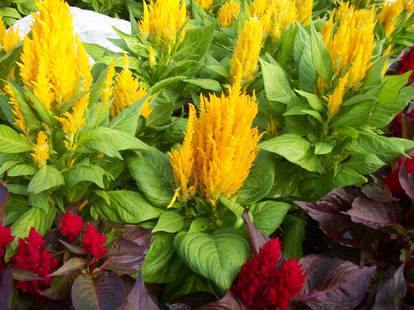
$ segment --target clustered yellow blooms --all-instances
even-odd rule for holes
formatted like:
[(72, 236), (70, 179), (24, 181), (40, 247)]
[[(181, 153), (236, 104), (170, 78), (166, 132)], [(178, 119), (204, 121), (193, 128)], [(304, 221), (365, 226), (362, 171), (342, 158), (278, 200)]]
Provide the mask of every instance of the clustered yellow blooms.
[(46, 134), (42, 131), (39, 131), (37, 136), (36, 143), (33, 147), (33, 152), (31, 155), (33, 159), (34, 164), (39, 166), (40, 167), (45, 165), (48, 158), (49, 159), (50, 158), (49, 149), (48, 138)]
[(195, 108), (191, 106), (183, 145), (170, 153), (170, 161), (174, 174), (174, 179), (178, 187), (177, 191), (179, 200), (183, 202), (187, 200), (196, 193), (201, 197), (206, 198), (214, 204), (217, 198), (221, 195), (231, 198), (242, 186), (248, 175), (258, 151), (258, 142), (261, 137), (257, 128), (251, 128), (254, 119), (258, 111), (258, 104), (254, 95), (250, 96), (241, 91), (239, 80), (234, 85), (227, 96), (211, 94), (209, 98), (201, 96), (199, 117), (197, 119)]
[[(339, 7), (333, 10), (331, 17), (325, 24), (322, 29), (323, 40), (327, 48), (331, 58), (332, 64), (332, 69), (335, 76), (339, 77), (343, 77), (339, 82), (337, 88), (342, 87), (345, 89), (354, 88), (358, 88), (367, 71), (372, 66), (371, 57), (375, 46), (374, 39), (375, 17), (375, 9), (357, 9), (348, 3), (341, 3)], [(343, 100), (338, 97), (343, 96), (344, 90), (338, 89), (330, 96), (332, 102), (336, 102), (330, 105), (336, 108), (330, 109), (331, 113), (336, 113), (339, 107), (338, 103)], [(320, 90), (323, 94), (326, 87), (326, 83), (320, 79), (318, 82)]]
[(398, 0), (393, 2), (385, 1), (380, 12), (377, 17), (382, 23), (385, 34), (388, 37), (392, 34), (395, 29), (396, 25), (398, 22), (399, 17), (403, 11), (404, 9), (404, 4), (405, 0)]
[[(133, 77), (131, 72), (128, 68), (128, 58), (126, 54), (124, 54), (124, 66), (123, 71), (118, 74), (115, 80), (115, 85), (113, 89), (113, 100), (112, 104), (110, 108), (110, 113), (111, 117), (115, 117), (117, 115), (127, 107), (142, 98), (147, 94), (146, 88), (143, 86), (142, 82), (139, 82), (138, 79)], [(142, 108), (141, 114), (144, 118), (148, 118), (152, 111), (148, 99), (144, 104)]]
[(113, 86), (112, 88), (113, 82), (113, 77), (115, 73), (115, 61), (113, 60), (107, 70), (102, 93), (101, 100), (102, 103), (104, 107), (108, 106), (109, 102), (109, 98), (112, 96), (113, 90)]
[(237, 75), (241, 72), (241, 78), (242, 82), (250, 80), (255, 72), (257, 68), (260, 52), (263, 42), (263, 37), (264, 33), (262, 24), (258, 19), (251, 18), (246, 21), (240, 33), (230, 61), (230, 75), (233, 81), (234, 82)]
[(297, 20), (306, 25), (310, 23), (312, 12), (313, 0), (254, 0), (249, 7), (250, 15), (260, 20), (266, 34), (270, 34), (273, 40), (278, 40), (280, 37), (282, 32), (288, 28)]
[(210, 5), (211, 6), (213, 2), (213, 0), (195, 0), (200, 6), (206, 10), (209, 9)]
[(18, 33), (18, 28), (17, 26), (15, 30), (12, 26), (7, 29), (2, 20), (0, 16), (0, 44), (1, 42), (3, 48), (6, 53), (8, 52), (16, 46), (21, 40), (21, 39)]
[(219, 27), (225, 28), (229, 26), (233, 22), (231, 21), (236, 20), (239, 14), (240, 8), (240, 4), (237, 2), (233, 1), (229, 1), (229, 2), (224, 3), (221, 7), (218, 13), (218, 23)]
[(338, 84), (331, 95), (328, 96), (328, 110), (330, 115), (333, 115), (337, 113), (339, 109), (342, 104), (343, 98), (345, 92), (345, 88), (348, 81), (349, 73), (348, 71), (342, 78), (339, 78)]
[[(155, 3), (151, 0), (148, 6), (144, 0), (143, 4), (144, 6), (143, 17), (139, 24), (140, 31), (145, 38), (149, 38), (152, 42), (155, 45), (163, 51), (170, 51), (176, 42), (177, 41), (183, 41), (185, 34), (185, 29), (182, 29), (188, 18), (187, 19), (185, 0), (181, 4), (179, 0), (157, 0)], [(180, 30), (182, 30), (181, 34), (179, 38), (176, 37)]]

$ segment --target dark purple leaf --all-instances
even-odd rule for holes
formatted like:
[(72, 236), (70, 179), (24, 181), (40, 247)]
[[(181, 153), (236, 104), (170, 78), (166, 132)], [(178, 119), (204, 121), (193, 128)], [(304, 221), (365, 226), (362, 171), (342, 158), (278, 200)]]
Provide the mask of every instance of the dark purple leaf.
[(23, 281), (42, 280), (42, 278), (35, 274), (27, 270), (23, 269), (15, 268), (11, 268), (13, 277), (16, 280)]
[(246, 209), (243, 213), (242, 215), (246, 223), (249, 235), (250, 240), (250, 244), (253, 254), (258, 254), (261, 247), (267, 242), (271, 239), (265, 235), (255, 227), (251, 221), (249, 216), (248, 213), (248, 209)]
[(11, 269), (4, 269), (0, 271), (0, 310), (6, 310), (12, 290), (13, 286), (13, 280), (12, 273)]
[(62, 240), (59, 240), (69, 251), (75, 254), (85, 254), (85, 253), (81, 247), (75, 246)]
[(202, 306), (197, 310), (248, 310), (248, 307), (241, 301), (239, 297), (229, 290), (228, 291), (227, 289), (226, 294), (223, 298), (218, 301), (214, 302)]
[(67, 275), (73, 272), (81, 269), (87, 265), (88, 263), (86, 260), (78, 257), (74, 257), (66, 261), (59, 269), (52, 273), (48, 275), (48, 277), (52, 277), (61, 276)]
[(5, 172), (3, 176), (3, 180), (1, 184), (0, 185), (0, 223), (4, 223), (5, 217), (5, 210), (9, 195), (9, 193), (6, 186), (7, 176), (7, 172)]
[(173, 301), (168, 303), (164, 306), (164, 310), (178, 310), (197, 309), (201, 306), (215, 301), (218, 299), (213, 294), (206, 292), (195, 292), (185, 295), (173, 300)]
[(369, 282), (375, 271), (376, 267), (360, 267), (350, 262), (336, 258), (332, 259), (319, 255), (309, 255), (300, 259), (299, 263), (301, 264), (306, 276), (304, 286), (301, 292), (297, 295), (296, 299), (303, 302), (313, 310), (351, 310), (356, 308), (364, 298), (368, 288)]
[(71, 292), (73, 307), (74, 305), (75, 310), (113, 310), (119, 308), (124, 303), (125, 293), (122, 280), (118, 275), (112, 272), (101, 272), (93, 277), (89, 274), (82, 274), (77, 277), (73, 283)]
[(68, 276), (57, 277), (53, 279), (51, 287), (46, 290), (39, 292), (39, 294), (48, 298), (52, 300), (65, 300), (70, 299), (72, 285), (74, 280), (81, 273), (78, 271), (70, 273)]
[(402, 300), (405, 296), (407, 292), (407, 288), (404, 276), (404, 269), (405, 265), (403, 263), (398, 269), (392, 268), (388, 269), (383, 279), (379, 283), (374, 305), (373, 310), (399, 310), (402, 303)]
[(122, 225), (121, 228), (121, 235), (123, 239), (132, 241), (133, 242), (142, 247), (148, 247), (151, 243), (152, 234), (152, 230), (151, 229), (147, 229), (140, 226), (132, 225)]
[(354, 222), (363, 224), (372, 228), (377, 229), (398, 224), (401, 222), (402, 214), (402, 209), (400, 204), (395, 202), (383, 202), (371, 200), (363, 197), (357, 197), (352, 203), (352, 208), (345, 213), (351, 216), (351, 220)]
[(335, 241), (348, 246), (359, 248), (366, 247), (370, 240), (376, 238), (376, 232), (361, 224), (352, 222), (351, 218), (348, 214), (344, 213), (350, 209), (353, 201), (359, 195), (354, 190), (347, 188), (337, 188), (332, 191), (314, 203), (295, 201), (295, 203), (308, 213), (308, 215), (318, 222), (321, 229), (326, 235)]
[(127, 302), (119, 309), (126, 310), (159, 310), (159, 307), (155, 304), (150, 295), (149, 295), (144, 283), (141, 272), (140, 272), (133, 288), (127, 297)]
[(407, 159), (403, 158), (399, 171), (399, 181), (401, 185), (401, 186), (407, 195), (411, 200), (414, 200), (414, 175), (412, 174), (408, 174), (406, 170), (406, 160)]

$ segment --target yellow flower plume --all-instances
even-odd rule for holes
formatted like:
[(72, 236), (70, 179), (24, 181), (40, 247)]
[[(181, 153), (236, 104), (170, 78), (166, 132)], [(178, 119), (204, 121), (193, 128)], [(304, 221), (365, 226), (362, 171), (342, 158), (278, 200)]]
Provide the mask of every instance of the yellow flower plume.
[(87, 55), (84, 47), (73, 33), (72, 19), (68, 4), (61, 0), (43, 0), (36, 2), (39, 10), (39, 14), (32, 14), (34, 21), (31, 32), (33, 38), (25, 37), (23, 43), (23, 51), (21, 55), (21, 63), (18, 64), (20, 68), (20, 76), (25, 86), (33, 91), (35, 95), (44, 105), (49, 111), (52, 107), (55, 111), (58, 111), (62, 103), (70, 99), (75, 95), (89, 90), (92, 78), (89, 68)]
[(241, 72), (241, 80), (244, 82), (252, 79), (257, 68), (260, 52), (263, 42), (263, 28), (261, 22), (256, 19), (252, 18), (246, 21), (240, 33), (230, 61), (230, 75), (234, 83), (237, 73)]
[[(128, 68), (128, 58), (126, 54), (124, 54), (124, 66), (123, 71), (118, 74), (116, 78), (113, 97), (114, 99), (112, 104), (110, 108), (110, 113), (111, 117), (115, 117), (117, 115), (127, 107), (145, 96), (147, 93), (146, 89), (143, 85), (143, 83), (138, 81), (138, 79), (133, 77), (131, 72)], [(148, 99), (144, 104), (142, 108), (141, 114), (144, 118), (148, 118), (152, 111)]]
[(218, 23), (219, 27), (224, 28), (228, 27), (233, 22), (231, 21), (236, 20), (239, 14), (240, 8), (240, 4), (234, 1), (230, 1), (223, 4), (220, 9), (218, 13)]
[(9, 27), (7, 31), (5, 31), (2, 41), (3, 48), (6, 53), (13, 49), (21, 40), (21, 39), (18, 32), (18, 28), (17, 26), (15, 30), (13, 27)]
[(210, 8), (209, 7), (213, 4), (213, 0), (195, 0), (200, 6), (206, 10)]
[(139, 24), (139, 28), (144, 37), (148, 38), (157, 46), (162, 50), (169, 51), (178, 39), (180, 41), (184, 39), (185, 31), (183, 30), (180, 38), (177, 38), (177, 34), (187, 21), (186, 6), (184, 0), (180, 5), (180, 0), (157, 0), (155, 3), (151, 0), (148, 6), (144, 0), (143, 4), (144, 8), (143, 13), (143, 17)]
[(14, 124), (20, 129), (24, 132), (27, 130), (26, 122), (24, 118), (21, 110), (15, 93), (11, 86), (7, 83), (4, 88), (5, 92), (10, 96), (9, 102), (13, 108), (12, 112), (14, 116)]
[(404, 0), (398, 0), (393, 2), (385, 1), (382, 7), (382, 8), (381, 12), (377, 15), (377, 19), (380, 20), (383, 26), (385, 34), (388, 37), (392, 34), (395, 29), (396, 24), (398, 23), (398, 19), (400, 15), (403, 12), (404, 8)]
[(297, 11), (297, 15), (298, 21), (304, 25), (309, 25), (311, 21), (312, 14), (313, 0), (295, 0), (295, 4)]
[(50, 158), (49, 149), (48, 138), (46, 134), (42, 131), (39, 131), (37, 136), (36, 143), (33, 147), (33, 152), (31, 155), (33, 159), (34, 164), (40, 166), (40, 167), (45, 165), (48, 158), (49, 159)]
[(106, 75), (106, 76), (103, 88), (101, 100), (104, 107), (108, 106), (109, 100), (109, 99), (112, 95), (113, 91), (112, 84), (113, 86), (113, 79), (115, 72), (115, 61), (113, 60), (107, 70)]
[[(375, 9), (365, 10), (367, 9), (356, 9), (348, 3), (342, 3), (337, 9), (334, 9), (330, 18), (325, 24), (322, 29), (323, 40), (329, 52), (332, 62), (332, 68), (335, 75), (339, 76), (343, 76), (346, 71), (349, 71), (349, 77), (347, 80), (347, 87), (359, 87), (358, 83), (365, 77), (367, 71), (372, 64), (370, 61), (374, 47)], [(335, 34), (334, 32), (335, 24), (337, 27)]]
[(221, 195), (232, 197), (242, 186), (249, 173), (258, 151), (258, 142), (261, 137), (257, 128), (251, 128), (254, 119), (258, 111), (258, 104), (254, 95), (250, 96), (241, 92), (239, 83), (235, 83), (227, 96), (223, 94), (219, 97), (213, 94), (208, 98), (201, 96), (200, 101), (200, 115), (197, 119), (194, 107), (190, 106), (190, 114), (183, 145), (170, 153), (170, 162), (173, 168), (175, 182), (177, 183), (179, 193), (178, 198), (182, 201), (188, 200), (195, 192), (213, 202)]
[(329, 115), (332, 116), (336, 114), (342, 104), (345, 90), (345, 88), (348, 82), (349, 72), (344, 76), (344, 77), (340, 78), (337, 86), (334, 90), (332, 94), (328, 96), (328, 107)]

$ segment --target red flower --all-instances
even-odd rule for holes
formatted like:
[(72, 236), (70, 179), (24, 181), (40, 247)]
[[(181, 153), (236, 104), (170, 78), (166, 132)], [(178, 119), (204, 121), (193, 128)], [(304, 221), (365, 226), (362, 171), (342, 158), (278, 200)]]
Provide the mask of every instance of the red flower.
[(61, 233), (68, 238), (70, 242), (73, 242), (79, 235), (82, 232), (83, 228), (83, 222), (81, 216), (74, 214), (76, 215), (70, 214), (72, 213), (67, 212), (62, 219), (61, 224)]
[[(401, 74), (407, 72), (411, 70), (414, 70), (414, 47), (412, 47), (409, 51), (409, 52), (404, 54), (401, 59), (398, 63), (400, 69), (398, 73), (399, 74)], [(410, 79), (409, 84), (412, 84), (411, 79), (414, 78), (414, 71), (413, 71), (410, 76)]]
[(304, 275), (298, 262), (294, 259), (284, 260), (281, 254), (281, 245), (278, 238), (275, 238), (265, 244), (260, 250), (258, 255), (254, 255), (252, 258), (247, 260), (232, 287), (232, 291), (239, 296), (248, 307), (249, 310), (260, 310), (265, 308), (269, 310), (281, 309), (280, 310), (286, 309), (289, 305), (289, 299), (295, 295), (301, 290), (304, 280)]
[[(399, 179), (399, 173), (403, 158), (401, 156), (398, 160), (397, 164), (397, 168), (384, 178), (382, 183), (383, 187), (387, 186), (389, 190), (390, 190), (392, 194), (397, 195), (401, 193), (402, 192), (402, 188)], [(405, 163), (406, 171), (409, 174), (414, 174), (414, 160), (413, 156), (405, 159)]]
[(87, 230), (84, 234), (84, 239), (82, 240), (83, 248), (84, 252), (90, 254), (98, 259), (99, 259), (103, 257), (105, 253), (105, 249), (104, 245), (106, 241), (106, 237), (105, 234), (100, 234), (93, 225), (88, 222), (88, 225)]
[(4, 268), (4, 257), (6, 248), (14, 239), (13, 235), (12, 237), (11, 234), (10, 227), (4, 227), (2, 223), (0, 221), (0, 270)]
[[(19, 243), (16, 255), (11, 260), (13, 263), (13, 267), (24, 269), (29, 271), (43, 278), (44, 277), (56, 270), (58, 263), (57, 259), (53, 257), (50, 252), (45, 249), (44, 242), (41, 235), (32, 227), (27, 238), (23, 239), (19, 238)], [(50, 277), (42, 280), (24, 281), (17, 281), (17, 287), (24, 292), (38, 292), (49, 288), (52, 280)]]

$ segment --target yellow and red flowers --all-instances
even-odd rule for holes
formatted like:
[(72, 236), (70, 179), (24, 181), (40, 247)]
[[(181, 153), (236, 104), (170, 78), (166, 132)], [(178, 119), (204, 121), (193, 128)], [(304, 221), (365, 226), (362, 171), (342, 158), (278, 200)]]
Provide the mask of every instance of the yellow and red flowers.
[(299, 293), (303, 285), (305, 277), (301, 268), (297, 261), (293, 259), (286, 260), (282, 257), (281, 248), (281, 244), (277, 237), (264, 244), (257, 255), (253, 255), (243, 266), (231, 289), (236, 295), (240, 296), (243, 302), (247, 305), (249, 310), (259, 310), (263, 309), (274, 310), (278, 309), (283, 310), (289, 306), (289, 299)]

